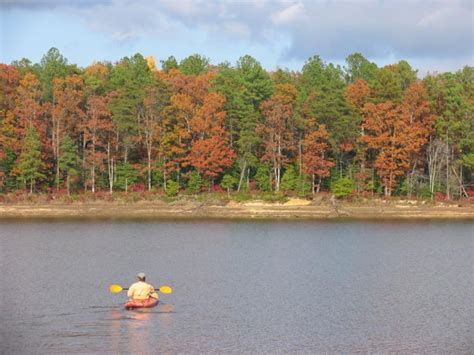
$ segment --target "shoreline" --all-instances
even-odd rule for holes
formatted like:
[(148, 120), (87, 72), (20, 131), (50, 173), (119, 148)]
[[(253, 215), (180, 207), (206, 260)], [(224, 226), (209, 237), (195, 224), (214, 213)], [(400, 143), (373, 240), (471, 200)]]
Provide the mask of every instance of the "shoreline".
[(141, 201), (132, 203), (100, 202), (75, 203), (7, 204), (0, 204), (0, 220), (13, 219), (139, 219), (147, 220), (158, 219), (224, 219), (232, 220), (245, 219), (278, 220), (317, 220), (340, 219), (380, 220), (389, 219), (407, 220), (426, 219), (474, 220), (474, 204), (463, 205), (449, 204), (421, 205), (412, 203), (411, 201), (383, 203), (379, 201), (363, 204), (356, 204), (344, 202), (340, 203), (336, 206), (325, 204), (316, 205), (306, 200), (293, 199), (285, 203), (268, 203), (257, 201), (242, 203), (230, 202), (226, 204), (220, 204), (209, 202), (186, 201), (175, 203)]

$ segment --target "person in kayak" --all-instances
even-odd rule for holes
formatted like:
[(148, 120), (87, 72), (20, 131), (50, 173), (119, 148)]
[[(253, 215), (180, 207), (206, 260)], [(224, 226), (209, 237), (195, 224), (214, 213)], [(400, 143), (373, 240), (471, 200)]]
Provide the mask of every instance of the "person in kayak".
[(153, 286), (145, 282), (147, 276), (141, 272), (137, 274), (138, 282), (131, 285), (127, 293), (130, 300), (137, 301), (143, 301), (147, 300), (151, 298), (158, 300), (158, 295), (155, 291)]

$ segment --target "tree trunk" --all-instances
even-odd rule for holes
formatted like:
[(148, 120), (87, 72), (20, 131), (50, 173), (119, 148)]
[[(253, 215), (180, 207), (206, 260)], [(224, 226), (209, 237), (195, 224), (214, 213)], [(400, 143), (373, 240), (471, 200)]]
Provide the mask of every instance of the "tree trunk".
[(251, 189), (250, 188), (250, 167), (248, 167), (247, 170), (247, 190)]
[(114, 164), (113, 158), (111, 156), (111, 149), (110, 142), (108, 142), (107, 145), (107, 161), (108, 169), (109, 187), (109, 191), (111, 195), (113, 192), (114, 172), (113, 166)]
[(59, 164), (59, 160), (60, 156), (59, 149), (60, 142), (59, 137), (59, 121), (56, 126), (56, 189), (59, 190), (60, 173)]
[(446, 143), (447, 147), (446, 160), (446, 199), (449, 200), (450, 200), (449, 173), (449, 157), (450, 153), (449, 149), (448, 132), (447, 130), (446, 135)]
[(299, 176), (301, 179), (302, 173), (302, 144), (301, 139), (298, 143), (298, 160)]
[(164, 158), (163, 163), (163, 187), (166, 192), (167, 186), (167, 177), (166, 162), (166, 158)]
[(151, 191), (151, 150), (148, 150), (148, 190)]
[(92, 160), (91, 178), (91, 185), (92, 193), (95, 194), (95, 168), (96, 158), (95, 143), (95, 133), (94, 133), (93, 137), (92, 150), (93, 152), (92, 156), (93, 162)]
[(247, 162), (245, 161), (244, 160), (244, 164), (241, 170), (239, 182), (237, 190), (239, 192), (241, 188), (241, 187), (245, 174)]
[(82, 170), (84, 186), (84, 192), (87, 192), (87, 178), (86, 159), (86, 146), (87, 142), (86, 139), (85, 128), (82, 133), (83, 135), (82, 139), (83, 137), (82, 164)]
[(322, 179), (320, 175), (318, 178), (318, 181), (317, 188), (316, 192), (319, 193), (321, 188), (321, 183)]
[(95, 194), (95, 162), (91, 169), (91, 186), (92, 184), (91, 189), (93, 194)]
[(66, 176), (66, 180), (67, 192), (68, 196), (70, 196), (70, 192), (69, 177), (69, 171)]

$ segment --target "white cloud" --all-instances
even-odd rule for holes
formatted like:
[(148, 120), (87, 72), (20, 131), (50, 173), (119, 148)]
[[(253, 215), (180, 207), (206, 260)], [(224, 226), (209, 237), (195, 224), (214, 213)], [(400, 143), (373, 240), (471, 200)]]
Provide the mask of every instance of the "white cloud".
[(276, 25), (285, 25), (305, 19), (304, 9), (304, 4), (299, 1), (296, 3), (294, 3), (285, 8), (284, 9), (274, 13), (271, 16), (272, 22)]

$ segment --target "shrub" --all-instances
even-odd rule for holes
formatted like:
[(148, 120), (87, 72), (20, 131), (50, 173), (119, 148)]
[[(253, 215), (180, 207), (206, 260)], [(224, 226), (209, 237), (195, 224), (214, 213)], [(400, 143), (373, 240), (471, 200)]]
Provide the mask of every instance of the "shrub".
[(339, 198), (343, 198), (348, 196), (352, 194), (354, 186), (354, 181), (348, 177), (343, 177), (333, 181), (331, 184), (331, 190), (334, 195)]
[(197, 171), (193, 171), (190, 175), (187, 184), (187, 191), (192, 194), (194, 194), (198, 193), (203, 185), (203, 180), (199, 173)]
[(117, 180), (115, 186), (119, 189), (127, 191), (130, 186), (137, 182), (138, 178), (137, 172), (131, 164), (127, 163), (122, 163), (117, 165)]
[(179, 183), (173, 180), (167, 180), (167, 184), (166, 193), (167, 197), (173, 197), (178, 195), (179, 189)]
[(231, 189), (232, 189), (236, 186), (237, 182), (236, 178), (231, 175), (226, 174), (223, 178), (220, 185), (223, 188), (227, 190), (228, 196), (229, 194)]

